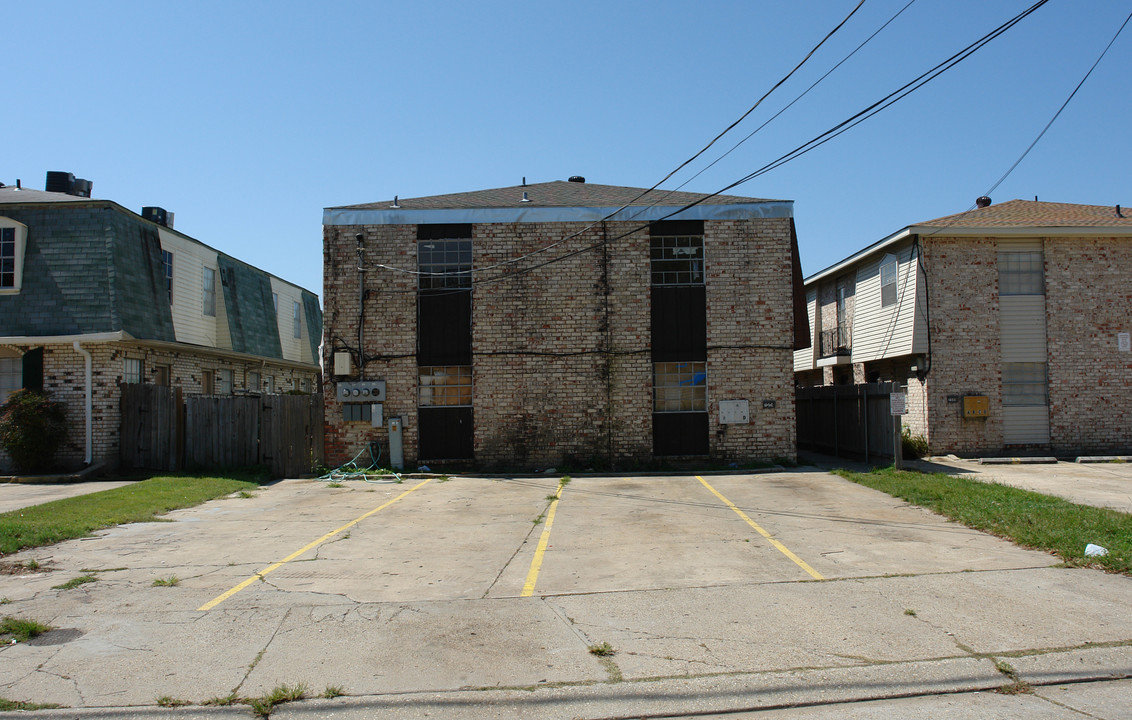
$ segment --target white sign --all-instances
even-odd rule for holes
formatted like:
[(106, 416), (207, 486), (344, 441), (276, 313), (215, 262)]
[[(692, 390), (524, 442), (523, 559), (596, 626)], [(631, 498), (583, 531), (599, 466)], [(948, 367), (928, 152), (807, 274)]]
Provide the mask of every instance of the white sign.
[(1132, 352), (1132, 336), (1127, 332), (1118, 333), (1118, 348), (1120, 352)]
[(890, 396), (890, 414), (894, 416), (901, 416), (907, 414), (907, 397), (905, 393), (892, 393)]

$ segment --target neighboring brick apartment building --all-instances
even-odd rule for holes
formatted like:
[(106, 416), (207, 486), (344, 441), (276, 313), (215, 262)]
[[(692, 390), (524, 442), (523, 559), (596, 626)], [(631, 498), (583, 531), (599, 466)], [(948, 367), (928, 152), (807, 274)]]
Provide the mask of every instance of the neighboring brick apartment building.
[(978, 209), (909, 226), (805, 280), (814, 347), (795, 354), (796, 379), (800, 385), (894, 381), (907, 383), (909, 413), (903, 423), (925, 437), (934, 453), (993, 454), (1032, 451), (1062, 455), (1132, 451), (1132, 259), (1132, 215), (1118, 207), (1015, 200), (996, 205), (981, 197)]
[[(320, 377), (318, 348), (321, 338), (321, 313), (316, 295), (232, 258), (171, 228), (170, 215), (160, 208), (144, 208), (144, 218), (110, 201), (89, 199), (90, 183), (66, 173), (48, 173), (48, 192), (0, 185), (0, 402), (15, 388), (43, 389), (65, 403), (70, 435), (61, 459), (75, 466), (101, 461), (113, 466), (118, 461), (119, 383), (150, 383), (182, 388), (185, 394), (226, 394), (246, 392), (317, 391)], [(8, 465), (0, 451), (0, 469)]]
[[(369, 440), (387, 444), (390, 418), (401, 421), (405, 462), (473, 461), (481, 467), (622, 466), (647, 463), (656, 458), (693, 457), (733, 462), (796, 456), (791, 354), (795, 346), (795, 288), (801, 286), (791, 202), (677, 192), (646, 193), (642, 190), (572, 180), (326, 209), (324, 216), (325, 385), (328, 465), (353, 457)], [(385, 380), (384, 403), (339, 402), (335, 385), (363, 381)]]

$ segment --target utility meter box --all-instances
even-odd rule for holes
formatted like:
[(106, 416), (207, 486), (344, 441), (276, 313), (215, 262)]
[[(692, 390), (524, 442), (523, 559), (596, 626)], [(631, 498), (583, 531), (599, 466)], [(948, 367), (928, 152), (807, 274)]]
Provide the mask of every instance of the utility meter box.
[(333, 356), (334, 374), (338, 376), (352, 375), (352, 362), (351, 355), (346, 352), (335, 352)]
[(721, 424), (749, 424), (749, 405), (748, 400), (743, 400), (723, 400), (719, 401), (719, 416)]
[(371, 403), (384, 402), (385, 396), (386, 384), (384, 380), (377, 380), (373, 381), (343, 382), (337, 383), (337, 401), (347, 403)]
[(989, 409), (989, 398), (986, 396), (963, 396), (963, 416), (966, 418), (987, 418)]

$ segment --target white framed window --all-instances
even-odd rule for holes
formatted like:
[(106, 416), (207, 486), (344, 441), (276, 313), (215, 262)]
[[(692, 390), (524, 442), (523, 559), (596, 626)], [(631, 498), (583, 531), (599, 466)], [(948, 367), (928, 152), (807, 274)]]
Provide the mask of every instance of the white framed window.
[(472, 284), (472, 269), (473, 255), (471, 238), (420, 240), (418, 244), (418, 285), (419, 289), (459, 289), (470, 288)]
[(897, 257), (891, 254), (886, 254), (882, 260), (880, 267), (881, 307), (887, 307), (896, 303), (898, 299), (898, 293), (897, 289), (899, 272), (899, 265)]
[(706, 362), (654, 362), (654, 412), (706, 412)]
[(216, 271), (212, 268), (205, 267), (203, 270), (203, 314), (207, 316), (216, 317)]
[(224, 368), (217, 371), (216, 378), (216, 390), (217, 394), (225, 395), (229, 395), (233, 393), (234, 386), (233, 375), (233, 370)]
[(123, 382), (129, 384), (138, 384), (143, 382), (143, 364), (141, 359), (135, 358), (125, 358), (123, 361)]
[(273, 375), (264, 375), (264, 381), (263, 388), (265, 393), (270, 394), (275, 394), (275, 379)]
[(299, 302), (293, 300), (293, 337), (299, 340), (302, 336), (301, 309), (301, 306)]
[(471, 406), (473, 393), (472, 374), (472, 366), (423, 366), (418, 368), (419, 385), (418, 390), (418, 405), (423, 407), (442, 406)]
[(652, 235), (650, 239), (650, 265), (652, 285), (704, 285), (704, 243), (702, 235)]
[(169, 304), (172, 305), (173, 297), (173, 252), (166, 250), (162, 250), (162, 260)]
[(7, 218), (0, 217), (0, 293), (7, 292), (18, 292), (22, 285), (22, 272), (26, 243), (27, 227), (23, 224)]
[(1024, 251), (1022, 252), (998, 252), (999, 290), (999, 295), (1044, 295), (1044, 260), (1042, 251)]
[(1023, 362), (1021, 363), (1003, 363), (1002, 369), (1003, 401), (1003, 406), (1043, 406), (1048, 404), (1047, 381), (1047, 370), (1046, 363), (1038, 362)]
[(23, 381), (22, 372), (22, 357), (19, 356), (11, 357), (0, 356), (0, 404), (6, 401), (11, 393), (22, 388)]

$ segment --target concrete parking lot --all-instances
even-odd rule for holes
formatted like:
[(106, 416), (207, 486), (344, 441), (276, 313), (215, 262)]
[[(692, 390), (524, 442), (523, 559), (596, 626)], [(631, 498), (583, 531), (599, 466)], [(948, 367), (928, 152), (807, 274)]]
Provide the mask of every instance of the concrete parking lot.
[[(41, 571), (0, 577), (1, 614), (40, 620), (59, 628), (31, 642), (0, 648), (0, 696), (13, 700), (57, 703), (111, 717), (142, 717), (164, 696), (197, 704), (172, 716), (247, 716), (248, 708), (198, 707), (211, 698), (260, 696), (281, 684), (303, 683), (311, 695), (341, 687), (347, 697), (279, 706), (272, 717), (371, 717), (379, 710), (391, 717), (599, 717), (736, 711), (993, 689), (1019, 681), (1042, 685), (1132, 677), (1132, 580), (1091, 570), (1059, 568), (1056, 558), (968, 529), (890, 497), (812, 468), (760, 474), (659, 477), (499, 478), (406, 479), (402, 484), (345, 483), (342, 488), (307, 480), (284, 480), (245, 498), (234, 496), (170, 514), (171, 522), (120, 526), (89, 538), (22, 553), (6, 560), (38, 560)], [(52, 588), (86, 572), (99, 579), (67, 591)], [(607, 643), (615, 654), (600, 657), (589, 650)]]

